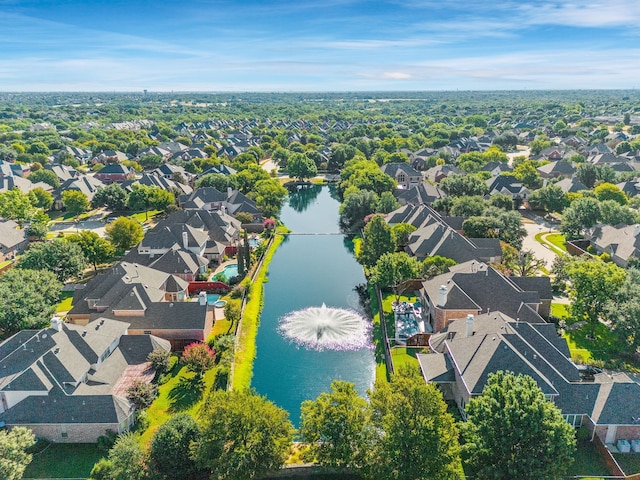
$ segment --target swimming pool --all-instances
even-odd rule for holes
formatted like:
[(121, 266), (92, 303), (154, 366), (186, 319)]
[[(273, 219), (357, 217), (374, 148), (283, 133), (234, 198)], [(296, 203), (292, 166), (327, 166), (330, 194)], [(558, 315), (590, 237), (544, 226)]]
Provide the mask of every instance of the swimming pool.
[(219, 300), (220, 296), (221, 295), (215, 294), (207, 294), (207, 301), (208, 305), (213, 305)]
[(227, 280), (238, 275), (238, 265), (236, 264), (227, 264), (221, 272), (225, 277)]

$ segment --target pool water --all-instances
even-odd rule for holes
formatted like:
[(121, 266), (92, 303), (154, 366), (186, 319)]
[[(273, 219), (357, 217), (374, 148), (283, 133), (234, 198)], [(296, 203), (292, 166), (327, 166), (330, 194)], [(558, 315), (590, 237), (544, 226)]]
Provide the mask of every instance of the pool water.
[(227, 280), (238, 275), (238, 268), (237, 264), (230, 264), (226, 266), (225, 266), (221, 273), (223, 273), (225, 277)]
[(215, 294), (207, 294), (207, 302), (209, 305), (213, 305), (214, 304), (219, 300), (220, 296), (221, 295)]

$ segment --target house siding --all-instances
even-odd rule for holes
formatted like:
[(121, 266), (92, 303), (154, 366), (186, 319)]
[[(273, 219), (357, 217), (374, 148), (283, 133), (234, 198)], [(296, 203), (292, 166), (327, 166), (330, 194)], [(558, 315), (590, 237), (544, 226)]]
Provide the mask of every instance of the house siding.
[[(52, 442), (61, 443), (96, 443), (99, 437), (105, 434), (108, 429), (118, 433), (122, 433), (128, 430), (132, 423), (133, 416), (129, 416), (130, 420), (127, 425), (123, 429), (118, 423), (100, 424), (32, 424), (6, 425), (10, 428), (17, 426), (22, 426), (31, 430), (36, 437), (46, 439)], [(66, 432), (66, 436), (62, 435)]]

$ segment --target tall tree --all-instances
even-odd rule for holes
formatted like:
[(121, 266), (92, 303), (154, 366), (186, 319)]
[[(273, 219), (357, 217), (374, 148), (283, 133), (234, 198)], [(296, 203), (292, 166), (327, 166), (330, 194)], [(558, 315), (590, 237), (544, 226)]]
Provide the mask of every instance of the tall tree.
[(38, 208), (42, 208), (44, 210), (48, 210), (52, 207), (53, 203), (53, 196), (47, 191), (40, 187), (36, 187), (30, 191), (28, 195), (31, 203), (34, 207)]
[(199, 440), (200, 430), (195, 420), (188, 413), (179, 413), (173, 416), (156, 431), (151, 442), (149, 460), (149, 470), (163, 480), (188, 480), (199, 477), (202, 473), (195, 464), (190, 455), (190, 444)]
[(340, 207), (340, 221), (343, 227), (352, 231), (357, 231), (364, 226), (364, 220), (366, 216), (375, 212), (379, 198), (375, 192), (368, 190), (357, 190), (352, 193), (346, 194), (343, 202)]
[(422, 264), (422, 268), (421, 273), (427, 278), (432, 278), (438, 275), (449, 272), (449, 267), (456, 265), (457, 263), (456, 261), (450, 258), (437, 255), (425, 258)]
[(279, 215), (281, 209), (285, 198), (287, 194), (287, 190), (276, 180), (272, 179), (266, 179), (264, 180), (259, 180), (256, 184), (253, 192), (254, 200), (259, 210), (267, 217), (273, 217)]
[(608, 182), (604, 182), (594, 188), (594, 193), (597, 199), (602, 202), (607, 200), (611, 200), (615, 201), (621, 205), (625, 205), (628, 203), (628, 199), (626, 195), (618, 186)]
[(238, 390), (228, 391), (218, 390), (210, 393), (200, 411), (198, 420), (201, 430), (200, 440), (196, 442), (192, 451), (196, 464), (210, 472), (212, 478), (236, 480), (246, 480), (263, 476), (267, 473), (281, 468), (286, 458), (292, 439), (293, 428), (286, 411), (278, 407), (264, 397), (260, 396), (249, 390)]
[(41, 169), (34, 172), (29, 176), (29, 180), (34, 183), (41, 182), (46, 183), (54, 189), (60, 187), (60, 180), (56, 174), (51, 170)]
[(4, 339), (23, 329), (37, 329), (46, 326), (55, 310), (55, 306), (59, 298), (62, 286), (53, 273), (45, 270), (26, 270), (13, 268), (0, 276), (0, 340)]
[(35, 243), (22, 255), (17, 263), (16, 267), (22, 269), (30, 269), (34, 270), (39, 269), (47, 270), (53, 273), (59, 281), (64, 282), (70, 278), (79, 276), (85, 268), (86, 264), (84, 255), (80, 247), (76, 244), (65, 239), (57, 238), (47, 242)]
[(93, 266), (95, 271), (97, 271), (97, 265), (107, 261), (115, 254), (113, 246), (109, 241), (98, 236), (95, 232), (88, 230), (82, 230), (79, 234), (75, 234), (68, 237), (69, 241), (73, 242), (79, 245), (85, 257)]
[(614, 331), (622, 341), (627, 348), (628, 353), (635, 354), (640, 346), (640, 271), (636, 268), (629, 268), (627, 271), (627, 276), (624, 282), (612, 298), (610, 298), (605, 307), (605, 315), (611, 322)]
[(375, 210), (379, 213), (387, 214), (401, 207), (398, 201), (391, 192), (385, 191), (380, 194), (380, 197), (378, 203)]
[(488, 187), (484, 181), (479, 177), (475, 175), (467, 175), (455, 174), (447, 177), (440, 182), (440, 186), (448, 195), (455, 196), (465, 196), (484, 195), (488, 193)]
[(317, 173), (317, 168), (314, 162), (303, 153), (294, 153), (288, 158), (287, 169), (290, 176), (296, 178), (301, 181), (305, 179), (314, 177)]
[(107, 226), (105, 230), (107, 239), (113, 244), (116, 249), (126, 250), (138, 244), (144, 236), (144, 232), (142, 226), (136, 219), (125, 217), (119, 217), (117, 220)]
[(597, 199), (589, 197), (583, 197), (575, 200), (569, 207), (564, 210), (560, 230), (566, 235), (568, 240), (572, 240), (580, 237), (583, 229), (591, 227), (597, 223), (600, 217), (600, 206)]
[(558, 478), (564, 474), (573, 461), (573, 454), (575, 450), (575, 434), (572, 427), (564, 419), (560, 411), (553, 403), (546, 400), (543, 393), (531, 377), (499, 371), (490, 374), (482, 395), (472, 398), (466, 407), (467, 421), (461, 426), (465, 441), (462, 450), (466, 473), (474, 478), (495, 480)]
[(80, 191), (76, 190), (67, 190), (62, 193), (62, 201), (64, 205), (68, 212), (75, 216), (76, 216), (90, 209), (90, 203), (88, 199), (87, 195)]
[(595, 338), (595, 329), (606, 310), (607, 301), (613, 297), (624, 282), (626, 277), (625, 270), (612, 263), (607, 263), (597, 258), (578, 257), (570, 260), (565, 267), (566, 274), (571, 283), (570, 288), (570, 297), (572, 301), (570, 309), (571, 313), (576, 319), (588, 321), (591, 327), (591, 337)]
[(533, 208), (540, 209), (550, 212), (562, 212), (568, 204), (566, 196), (560, 187), (553, 184), (547, 186), (534, 191), (530, 194), (529, 202)]
[(386, 253), (382, 255), (376, 263), (372, 271), (371, 282), (375, 285), (381, 288), (388, 287), (392, 287), (398, 302), (401, 292), (401, 284), (407, 280), (418, 277), (420, 273), (421, 267), (416, 258), (403, 252), (395, 252), (393, 253)]
[(27, 220), (33, 216), (35, 212), (32, 204), (28, 195), (24, 193), (18, 188), (14, 188), (5, 192), (0, 192), (0, 217), (15, 220), (21, 225), (26, 220)]
[(113, 183), (111, 184), (97, 189), (92, 200), (92, 204), (95, 208), (104, 207), (112, 211), (122, 211), (127, 208), (128, 194), (119, 183)]
[(358, 261), (366, 267), (373, 267), (381, 256), (386, 253), (394, 252), (396, 248), (396, 244), (394, 240), (390, 226), (385, 221), (383, 217), (379, 215), (375, 215), (369, 221), (364, 228), (363, 243), (360, 251), (358, 255)]
[(19, 480), (23, 478), (24, 471), (32, 459), (32, 455), (27, 453), (27, 449), (35, 444), (35, 438), (31, 431), (24, 427), (15, 427), (10, 431), (4, 430), (0, 430), (0, 477), (4, 480)]
[(305, 400), (301, 406), (301, 422), (299, 433), (303, 441), (311, 445), (307, 456), (321, 465), (342, 469), (347, 468), (357, 470), (363, 467), (370, 444), (368, 440), (370, 429), (370, 419), (367, 401), (358, 394), (353, 384), (345, 381), (334, 380), (331, 385), (331, 392), (324, 392), (315, 400)]
[(391, 377), (391, 382), (378, 381), (370, 395), (373, 429), (378, 434), (374, 442), (369, 463), (369, 477), (402, 480), (433, 479), (463, 479), (460, 457), (460, 448), (458, 442), (458, 430), (455, 420), (447, 411), (447, 406), (435, 385), (425, 383), (417, 368), (402, 370)]

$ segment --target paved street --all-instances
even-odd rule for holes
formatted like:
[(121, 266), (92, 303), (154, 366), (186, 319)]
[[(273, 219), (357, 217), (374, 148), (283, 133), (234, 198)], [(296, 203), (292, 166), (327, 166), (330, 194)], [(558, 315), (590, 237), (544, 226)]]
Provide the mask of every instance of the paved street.
[[(527, 236), (523, 240), (523, 250), (529, 250), (533, 251), (535, 256), (544, 260), (547, 268), (550, 269), (555, 258), (556, 254), (551, 249), (535, 240), (535, 236), (539, 233), (553, 231), (554, 226), (550, 225), (547, 221), (537, 216), (528, 215), (523, 217), (523, 225), (527, 232)], [(525, 222), (536, 222), (534, 223), (524, 223)]]

